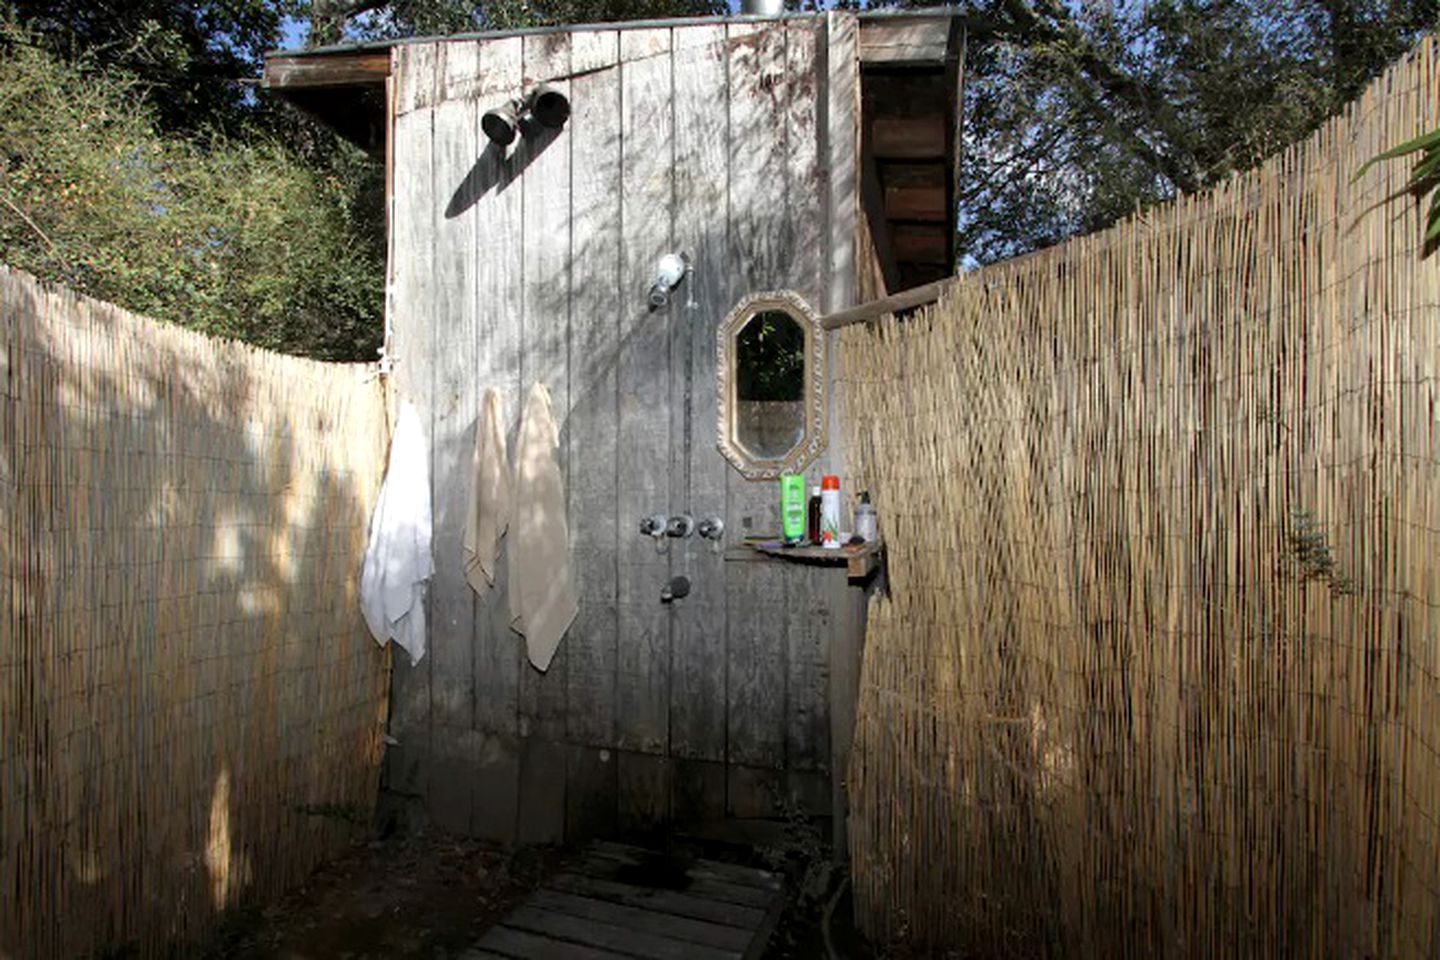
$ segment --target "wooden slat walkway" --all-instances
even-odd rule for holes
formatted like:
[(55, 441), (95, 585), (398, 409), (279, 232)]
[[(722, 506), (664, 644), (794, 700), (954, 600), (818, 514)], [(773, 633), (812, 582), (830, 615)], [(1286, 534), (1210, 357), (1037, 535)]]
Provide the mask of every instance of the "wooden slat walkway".
[(510, 958), (517, 960), (618, 960), (623, 957), (650, 960), (753, 960), (761, 955), (783, 903), (780, 879), (767, 871), (700, 859), (679, 862), (637, 847), (597, 842), (565, 871), (550, 879), (498, 925), (489, 930), (463, 960)]

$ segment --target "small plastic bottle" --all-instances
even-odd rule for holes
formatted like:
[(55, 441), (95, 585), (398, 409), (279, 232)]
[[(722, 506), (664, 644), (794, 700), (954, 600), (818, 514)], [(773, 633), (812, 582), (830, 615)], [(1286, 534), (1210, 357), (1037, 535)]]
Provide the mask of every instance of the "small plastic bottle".
[(807, 542), (818, 546), (821, 542), (821, 515), (822, 491), (820, 486), (814, 486), (808, 505), (807, 518)]
[(822, 480), (821, 507), (821, 544), (824, 548), (837, 549), (841, 546), (840, 539), (840, 487), (838, 475), (825, 475)]
[(868, 543), (875, 543), (878, 539), (878, 520), (875, 508), (871, 502), (868, 491), (863, 491), (854, 515), (855, 523), (855, 534)]
[(784, 541), (793, 544), (801, 542), (805, 534), (806, 506), (804, 476), (796, 474), (781, 475), (781, 515)]

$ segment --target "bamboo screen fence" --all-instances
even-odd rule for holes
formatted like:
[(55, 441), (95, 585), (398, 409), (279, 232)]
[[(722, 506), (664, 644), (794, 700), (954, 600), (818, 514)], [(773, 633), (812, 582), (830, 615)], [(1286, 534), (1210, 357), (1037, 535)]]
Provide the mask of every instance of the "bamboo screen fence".
[(0, 958), (87, 956), (101, 950), (153, 956), (203, 936), (220, 908), (291, 885), (346, 839), (350, 821), (374, 804), (387, 676), (386, 661), (359, 620), (356, 583), (369, 509), (379, 488), (386, 429), (381, 390), (358, 369), (283, 357), (148, 321), (0, 268)]
[(1148, 212), (1107, 232), (960, 279), (938, 305), (917, 317), (842, 335), (842, 400), (858, 484), (874, 491), (888, 544), (890, 600), (872, 603), (850, 780), (854, 874), (859, 919), (871, 934), (959, 946), (978, 956), (1436, 956), (1440, 944), (1440, 253), (1422, 259), (1420, 206), (1401, 190), (1409, 163), (1388, 163), (1351, 183), (1365, 159), (1440, 123), (1440, 56), (1431, 40), (1305, 143), (1212, 193)]

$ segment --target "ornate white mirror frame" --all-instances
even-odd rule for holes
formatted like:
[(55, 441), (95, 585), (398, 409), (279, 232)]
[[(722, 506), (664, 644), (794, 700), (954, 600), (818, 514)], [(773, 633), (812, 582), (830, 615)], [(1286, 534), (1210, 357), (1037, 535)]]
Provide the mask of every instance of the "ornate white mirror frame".
[[(747, 480), (777, 479), (782, 474), (802, 472), (825, 448), (827, 424), (825, 338), (818, 316), (800, 296), (790, 291), (752, 293), (739, 302), (720, 325), (717, 332), (717, 447), (726, 458)], [(774, 458), (759, 457), (746, 447), (739, 435), (738, 377), (735, 367), (739, 360), (737, 339), (750, 320), (758, 315), (773, 311), (783, 312), (793, 318), (804, 332), (803, 432), (796, 443), (782, 456)]]

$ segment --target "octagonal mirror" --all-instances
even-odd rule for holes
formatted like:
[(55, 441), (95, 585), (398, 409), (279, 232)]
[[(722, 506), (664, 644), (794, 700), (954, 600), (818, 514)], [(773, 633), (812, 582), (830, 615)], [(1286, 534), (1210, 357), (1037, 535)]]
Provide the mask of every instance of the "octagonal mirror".
[(799, 473), (823, 450), (825, 442), (824, 340), (817, 316), (797, 294), (784, 291), (755, 294), (744, 299), (733, 309), (717, 331), (718, 445), (723, 455), (748, 479), (773, 479), (784, 473)]

